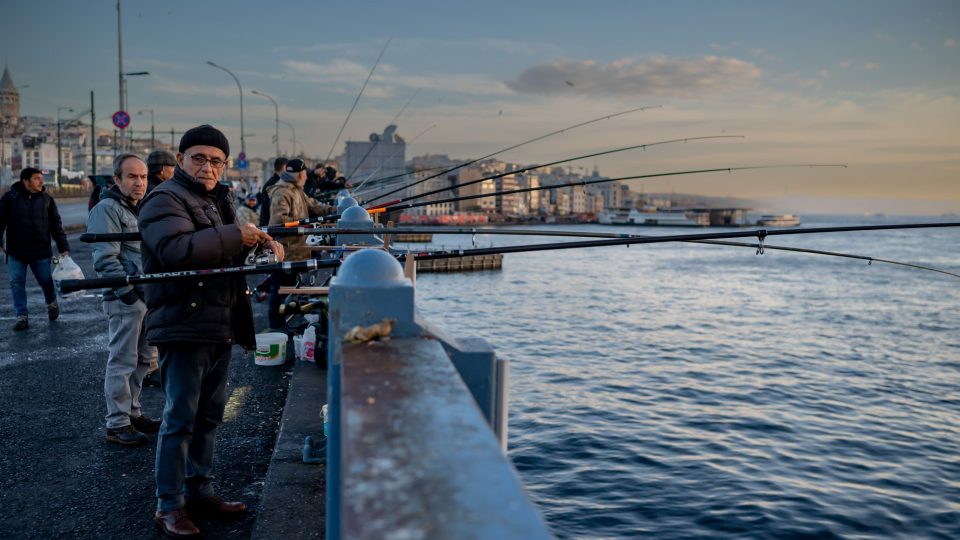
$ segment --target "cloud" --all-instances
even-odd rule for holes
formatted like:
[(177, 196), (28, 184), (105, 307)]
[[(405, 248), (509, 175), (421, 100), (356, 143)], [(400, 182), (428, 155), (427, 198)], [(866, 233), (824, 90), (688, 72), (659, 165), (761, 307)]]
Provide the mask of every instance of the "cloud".
[(151, 85), (151, 90), (169, 94), (193, 96), (200, 95), (222, 97), (237, 97), (238, 93), (236, 86), (232, 84), (227, 84), (215, 86), (200, 84), (181, 82), (177, 82), (161, 78), (160, 82)]
[(853, 62), (854, 61), (847, 59), (849, 60), (844, 60), (838, 63), (838, 67), (842, 69), (848, 69), (852, 66)]
[[(509, 55), (539, 56), (560, 54), (560, 48), (552, 43), (529, 42), (498, 38), (490, 38), (455, 40), (446, 40), (426, 38), (399, 38), (392, 41), (388, 51), (412, 53), (450, 49), (493, 52)], [(304, 47), (283, 46), (274, 48), (274, 52), (287, 52), (291, 51), (308, 52), (324, 52), (353, 57), (364, 56), (374, 56), (379, 53), (381, 45), (367, 42), (359, 43), (340, 42), (338, 43), (321, 43)]]
[(957, 46), (958, 42), (955, 38), (949, 38), (944, 41), (944, 46), (950, 48), (954, 48)]
[(864, 69), (867, 70), (876, 70), (880, 68), (880, 64), (873, 62), (868, 62), (864, 64)]
[[(420, 88), (439, 92), (472, 95), (510, 95), (514, 94), (502, 82), (490, 79), (482, 75), (470, 74), (437, 74), (411, 75), (403, 74), (394, 66), (382, 64), (371, 79), (371, 83), (364, 94), (373, 97), (391, 97), (395, 95), (394, 87)], [(329, 86), (329, 90), (340, 93), (351, 94), (355, 93), (369, 72), (369, 67), (344, 59), (336, 59), (324, 64), (293, 60), (282, 61), (284, 73), (275, 77), (286, 80), (292, 79)]]
[(913, 50), (918, 51), (923, 51), (924, 49), (922, 45), (917, 42), (911, 42), (909, 47)]
[(562, 59), (530, 67), (513, 80), (507, 82), (506, 86), (518, 93), (548, 95), (562, 95), (566, 94), (632, 96), (669, 96), (692, 97), (745, 88), (760, 78), (762, 71), (752, 63), (733, 58), (710, 56), (695, 58), (673, 58), (658, 56), (642, 60), (624, 59), (603, 64), (593, 61), (582, 61)]

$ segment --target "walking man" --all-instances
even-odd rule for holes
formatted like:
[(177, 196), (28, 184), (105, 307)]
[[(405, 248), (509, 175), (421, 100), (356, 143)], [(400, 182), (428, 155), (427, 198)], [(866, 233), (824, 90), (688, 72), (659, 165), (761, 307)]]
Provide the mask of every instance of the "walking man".
[[(13, 330), (25, 330), (29, 328), (26, 289), (26, 268), (30, 268), (43, 291), (49, 320), (54, 321), (60, 316), (52, 275), (50, 241), (55, 240), (61, 258), (69, 254), (69, 246), (55, 201), (44, 189), (42, 171), (29, 167), (21, 171), (20, 178), (0, 200), (0, 252), (5, 249), (9, 268), (10, 283), (17, 320)], [(1, 241), (6, 231), (6, 243)]]
[[(192, 518), (206, 516), (237, 516), (247, 508), (243, 502), (226, 502), (215, 494), (212, 477), (216, 428), (222, 421), (226, 402), (228, 368), (233, 343), (248, 349), (255, 348), (254, 325), (244, 277), (240, 276), (207, 277), (149, 284), (145, 288), (148, 310), (146, 321), (148, 342), (157, 345), (165, 406), (157, 443), (156, 474), (158, 505), (154, 520), (168, 536), (181, 537), (200, 534)], [(229, 156), (229, 144), (223, 133), (208, 124), (189, 129), (181, 138), (174, 177), (155, 188), (143, 202), (139, 214), (144, 272), (149, 273), (207, 269), (239, 265), (247, 249), (266, 243), (282, 261), (284, 248), (252, 224), (238, 226), (228, 188), (218, 182)]]
[[(126, 446), (147, 443), (146, 433), (157, 433), (161, 423), (141, 413), (140, 396), (144, 378), (156, 358), (156, 348), (147, 344), (144, 319), (147, 309), (141, 288), (131, 285), (103, 290), (103, 308), (108, 318), (109, 350), (104, 383), (107, 410), (106, 419), (106, 441)], [(146, 193), (148, 170), (146, 163), (134, 154), (122, 154), (114, 162), (114, 186), (102, 193), (100, 201), (88, 214), (87, 231), (93, 233), (135, 233), (139, 231), (137, 221), (138, 204)], [(93, 265), (99, 276), (138, 275), (143, 273), (140, 241), (93, 243)]]

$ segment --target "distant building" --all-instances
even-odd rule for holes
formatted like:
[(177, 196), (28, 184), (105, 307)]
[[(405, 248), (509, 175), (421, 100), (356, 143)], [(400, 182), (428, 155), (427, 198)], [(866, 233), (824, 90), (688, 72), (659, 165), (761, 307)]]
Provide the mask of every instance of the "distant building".
[(13, 81), (5, 64), (0, 84), (0, 123), (5, 124), (5, 129), (11, 132), (16, 132), (19, 123), (20, 113), (20, 99), (19, 92), (13, 82)]
[(400, 136), (395, 134), (397, 126), (389, 124), (382, 134), (371, 134), (368, 141), (347, 141), (345, 154), (340, 174), (356, 185), (370, 178), (374, 179), (401, 174), (405, 172), (405, 157), (406, 141)]

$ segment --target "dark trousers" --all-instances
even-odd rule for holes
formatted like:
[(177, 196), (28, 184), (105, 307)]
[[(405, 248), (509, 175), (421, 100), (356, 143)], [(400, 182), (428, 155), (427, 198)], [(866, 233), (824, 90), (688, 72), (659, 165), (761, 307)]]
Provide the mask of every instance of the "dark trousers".
[(170, 511), (184, 506), (186, 497), (208, 497), (214, 495), (212, 470), (216, 427), (222, 422), (227, 396), (226, 387), (231, 349), (229, 344), (182, 343), (158, 346), (160, 375), (165, 398), (162, 426), (158, 435), (155, 470), (159, 511)]

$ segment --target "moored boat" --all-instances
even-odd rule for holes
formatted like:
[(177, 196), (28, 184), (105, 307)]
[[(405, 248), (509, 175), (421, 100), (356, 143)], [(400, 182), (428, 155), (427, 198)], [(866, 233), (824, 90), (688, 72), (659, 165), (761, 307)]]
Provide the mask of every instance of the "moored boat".
[(790, 227), (799, 226), (801, 223), (800, 217), (792, 214), (783, 214), (779, 215), (762, 215), (757, 222), (757, 226), (776, 227)]

